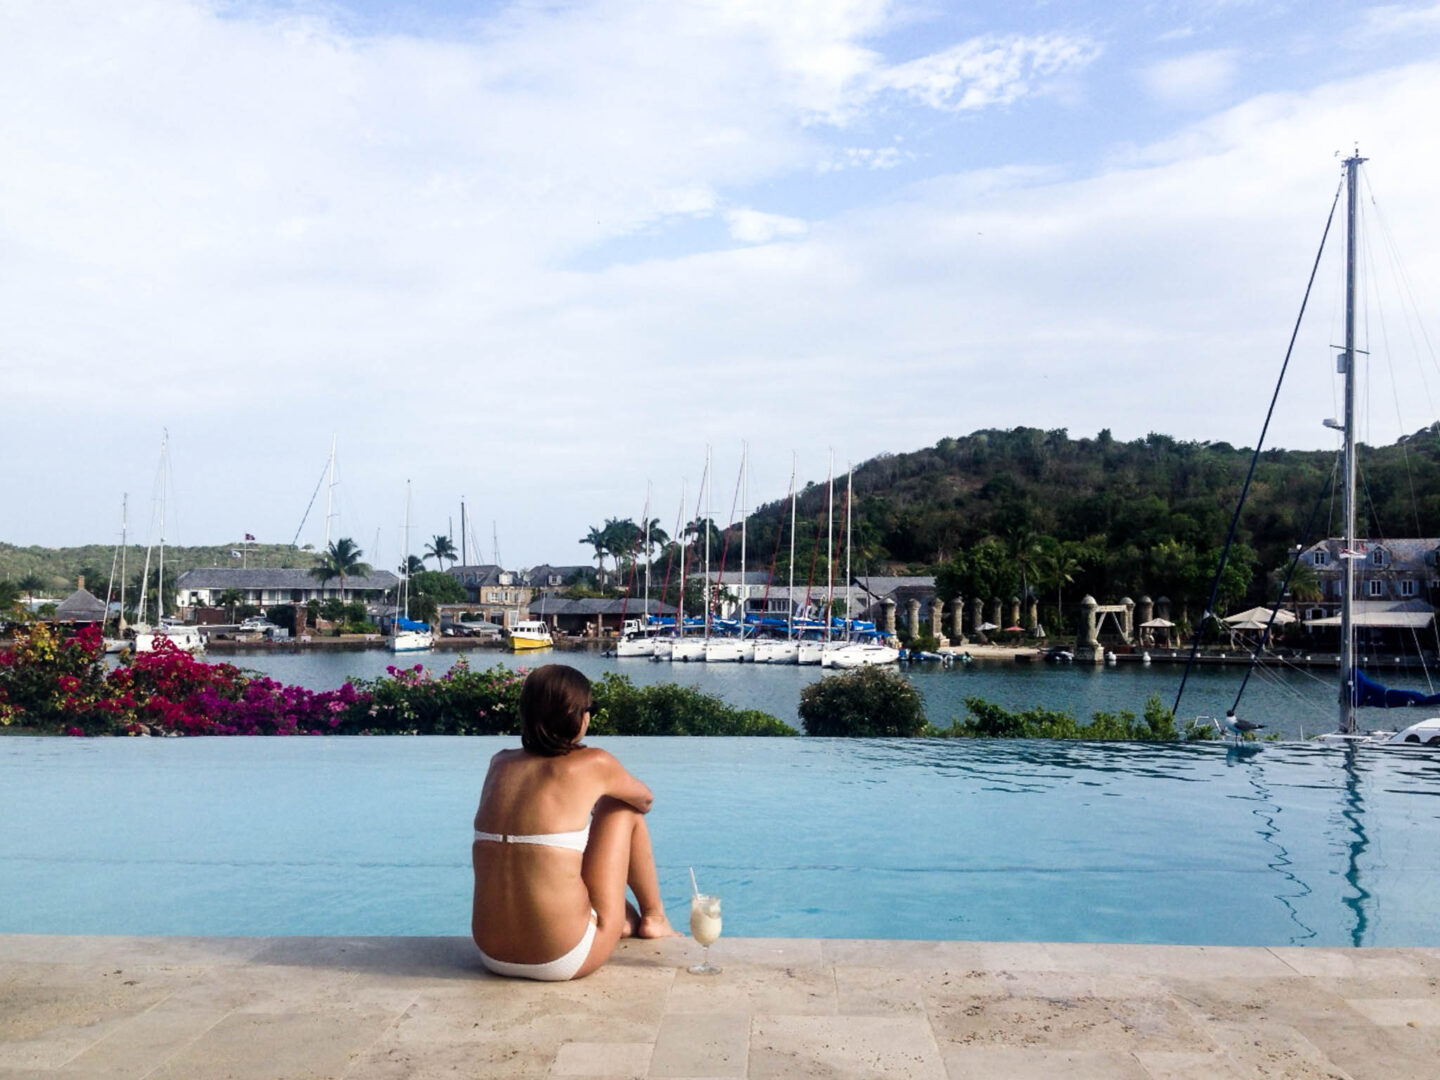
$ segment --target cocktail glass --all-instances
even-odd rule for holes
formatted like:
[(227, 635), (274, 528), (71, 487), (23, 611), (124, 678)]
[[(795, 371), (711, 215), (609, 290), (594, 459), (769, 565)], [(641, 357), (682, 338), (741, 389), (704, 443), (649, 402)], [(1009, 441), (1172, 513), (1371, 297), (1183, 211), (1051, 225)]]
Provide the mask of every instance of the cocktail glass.
[(701, 963), (688, 968), (689, 973), (699, 975), (710, 975), (720, 973), (722, 969), (708, 961), (709, 946), (720, 937), (722, 929), (721, 901), (718, 896), (697, 893), (692, 896), (690, 919), (691, 936), (705, 948)]

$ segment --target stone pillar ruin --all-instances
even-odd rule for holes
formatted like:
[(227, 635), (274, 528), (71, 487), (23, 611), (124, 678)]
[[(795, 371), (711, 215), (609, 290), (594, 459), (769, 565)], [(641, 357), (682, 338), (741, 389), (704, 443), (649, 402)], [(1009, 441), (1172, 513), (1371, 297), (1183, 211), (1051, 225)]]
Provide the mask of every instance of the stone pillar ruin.
[(907, 614), (906, 623), (907, 635), (912, 638), (920, 634), (920, 601), (913, 597), (907, 601)]
[(1020, 625), (1020, 601), (1018, 597), (1012, 596), (1006, 606), (1006, 620), (1001, 624), (1003, 628), (1008, 628), (1012, 626)]
[(882, 630), (886, 636), (892, 638), (896, 637), (896, 603), (892, 597), (885, 597), (882, 602)]
[(951, 604), (951, 631), (949, 636), (953, 644), (964, 645), (966, 641), (963, 629), (963, 602), (961, 597), (957, 596)]
[(1172, 620), (1171, 609), (1171, 602), (1168, 597), (1162, 596), (1155, 601), (1155, 617), (1168, 620)]
[(944, 637), (942, 621), (944, 604), (938, 596), (931, 599), (930, 610), (930, 636), (940, 643)]
[(1023, 623), (1027, 630), (1033, 632), (1036, 628), (1038, 624), (1038, 599), (1034, 594), (1030, 594), (1027, 598), (1025, 609), (1025, 619)]
[(1104, 663), (1104, 649), (1098, 641), (1097, 626), (1097, 613), (1098, 603), (1091, 595), (1086, 595), (1081, 602), (1081, 617), (1080, 630), (1075, 650), (1075, 661), (1083, 662)]
[(1125, 609), (1123, 615), (1121, 630), (1122, 637), (1126, 644), (1134, 644), (1134, 627), (1135, 601), (1127, 596), (1123, 598), (1121, 602)]
[(971, 612), (971, 627), (972, 633), (983, 640), (983, 635), (979, 628), (984, 621), (983, 614), (983, 602), (981, 598), (977, 596), (972, 598), (970, 602)]
[(988, 621), (999, 627), (1006, 625), (1002, 622), (1002, 601), (997, 597), (992, 597), (990, 603), (990, 612)]
[(1136, 606), (1136, 610), (1137, 626), (1141, 625), (1152, 620), (1155, 617), (1153, 613), (1154, 603), (1148, 595), (1142, 595)]

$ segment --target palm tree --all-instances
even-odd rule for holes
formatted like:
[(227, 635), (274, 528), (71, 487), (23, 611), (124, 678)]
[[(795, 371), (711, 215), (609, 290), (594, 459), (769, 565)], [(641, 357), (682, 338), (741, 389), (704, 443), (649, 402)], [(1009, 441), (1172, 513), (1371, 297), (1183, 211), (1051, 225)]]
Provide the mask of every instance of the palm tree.
[(235, 622), (235, 609), (244, 602), (244, 595), (239, 589), (231, 587), (224, 590), (217, 598), (218, 604), (223, 608), (228, 608), (230, 622)]
[(409, 555), (406, 563), (397, 568), (399, 574), (403, 577), (413, 577), (417, 574), (425, 572), (425, 566), (422, 559), (414, 555)]
[(342, 538), (331, 543), (327, 549), (321, 556), (321, 564), (311, 570), (311, 574), (323, 584), (336, 577), (340, 579), (341, 603), (345, 603), (345, 583), (347, 577), (368, 575), (371, 571), (370, 566), (361, 561), (363, 553), (350, 538)]
[(1045, 583), (1056, 587), (1057, 597), (1056, 616), (1061, 622), (1063, 629), (1063, 586), (1073, 583), (1076, 574), (1080, 572), (1082, 566), (1071, 545), (1062, 542), (1042, 555), (1040, 573)]
[(22, 591), (17, 583), (4, 579), (0, 579), (0, 619), (15, 612), (18, 606), (18, 601)]
[(21, 577), (16, 583), (18, 589), (26, 595), (27, 604), (33, 605), (35, 593), (45, 587), (45, 580), (39, 575), (32, 572)]
[(598, 527), (591, 527), (586, 536), (580, 538), (579, 543), (589, 545), (594, 548), (600, 587), (604, 588), (605, 573), (604, 560), (608, 553), (607, 538), (603, 529)]
[(443, 562), (448, 559), (452, 564), (458, 560), (458, 554), (453, 543), (450, 538), (444, 535), (435, 535), (432, 542), (426, 548), (426, 557), (435, 559), (438, 570), (443, 570)]
[(663, 551), (670, 539), (667, 532), (661, 526), (659, 517), (650, 519), (649, 523), (642, 522), (640, 527), (642, 531), (648, 533), (649, 542), (646, 554), (647, 559), (653, 559), (658, 551)]

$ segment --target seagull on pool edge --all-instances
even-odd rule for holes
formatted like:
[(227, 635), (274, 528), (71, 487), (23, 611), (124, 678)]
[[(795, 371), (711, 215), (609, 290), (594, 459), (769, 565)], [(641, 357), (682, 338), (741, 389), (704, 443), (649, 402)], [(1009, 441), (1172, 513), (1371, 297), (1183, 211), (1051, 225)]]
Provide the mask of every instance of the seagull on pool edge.
[(1233, 708), (1227, 711), (1222, 722), (1225, 731), (1235, 736), (1238, 743), (1248, 736), (1259, 730), (1263, 729), (1265, 725), (1238, 718)]

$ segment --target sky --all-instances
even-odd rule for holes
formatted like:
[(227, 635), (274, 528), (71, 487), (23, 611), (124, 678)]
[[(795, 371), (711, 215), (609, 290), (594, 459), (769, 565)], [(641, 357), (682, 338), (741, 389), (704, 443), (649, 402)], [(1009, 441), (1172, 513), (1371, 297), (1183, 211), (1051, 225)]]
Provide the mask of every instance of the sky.
[[(469, 559), (522, 567), (591, 561), (579, 538), (609, 517), (653, 516), (672, 531), (684, 492), (692, 514), (710, 446), (714, 517), (733, 519), (742, 446), (748, 446), (747, 506), (786, 497), (793, 461), (802, 485), (881, 454), (910, 452), (979, 429), (1025, 427), (1256, 444), (1346, 156), (1360, 148), (1365, 164), (1362, 438), (1383, 443), (1437, 420), (1434, 342), (1440, 329), (1440, 3), (1220, 0), (1134, 3), (839, 0), (599, 0), (592, 2), (138, 0), (0, 0), (0, 364), (5, 400), (0, 542), (56, 546), (117, 541), (124, 495), (131, 541), (156, 539), (162, 500), (169, 543), (301, 542), (349, 535), (379, 568), (400, 563), (409, 485), (410, 552), (470, 521)], [(1266, 445), (1324, 449), (1336, 439), (1319, 421), (1337, 413), (1332, 345), (1341, 339), (1342, 231), (1333, 233)]]

